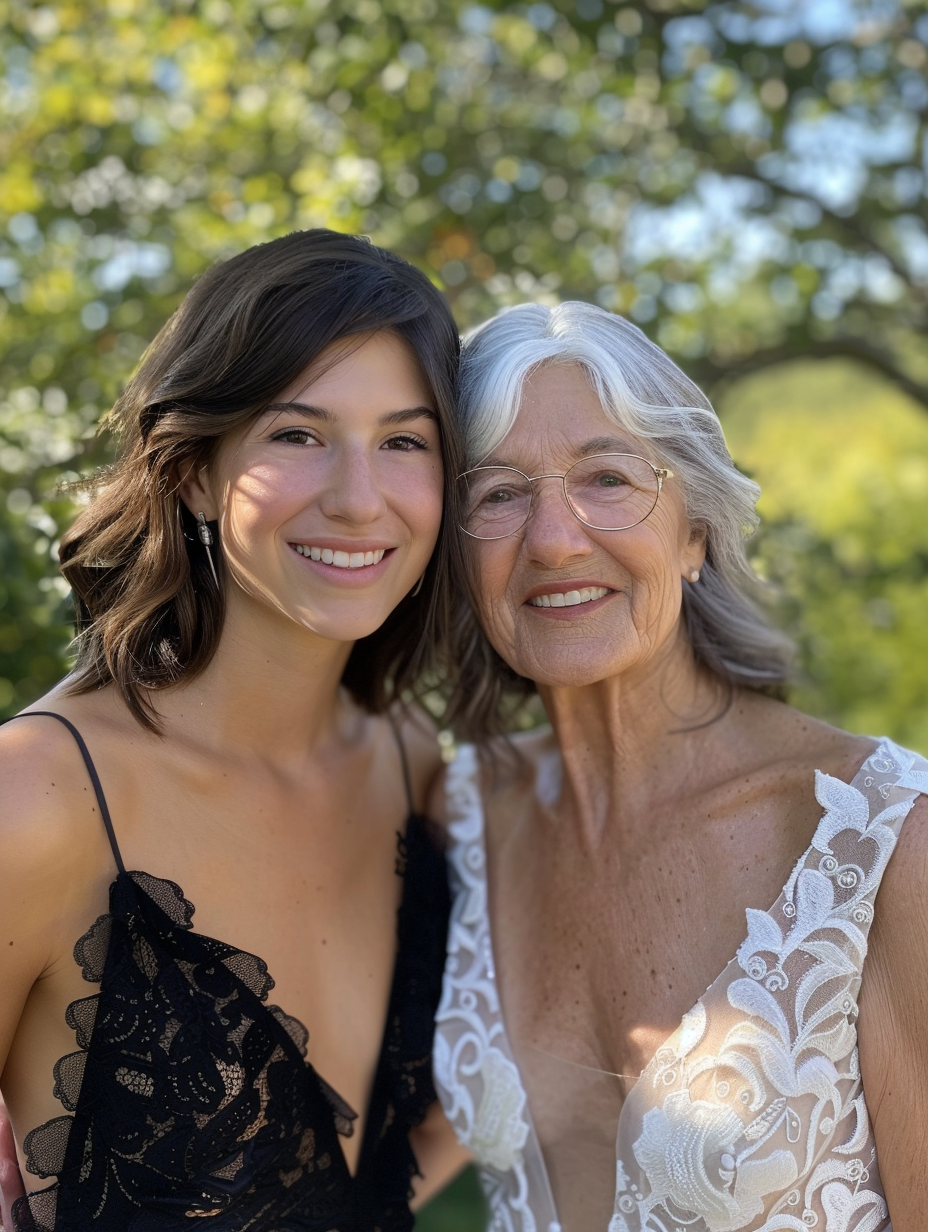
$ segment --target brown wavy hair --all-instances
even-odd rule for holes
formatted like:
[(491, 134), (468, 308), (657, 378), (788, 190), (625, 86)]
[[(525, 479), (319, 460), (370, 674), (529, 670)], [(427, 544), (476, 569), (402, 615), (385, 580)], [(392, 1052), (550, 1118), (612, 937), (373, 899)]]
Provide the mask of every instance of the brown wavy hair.
[(151, 693), (197, 676), (211, 661), (223, 627), (224, 595), (213, 583), (193, 518), (178, 496), (184, 476), (207, 465), (225, 436), (253, 420), (333, 342), (385, 329), (402, 338), (417, 358), (435, 399), (445, 472), (445, 508), (441, 533), (418, 596), (407, 596), (378, 630), (355, 643), (342, 682), (363, 708), (381, 712), (395, 696), (412, 687), (427, 668), (449, 622), (448, 588), (435, 582), (450, 572), (457, 537), (443, 533), (455, 516), (454, 476), (463, 468), (454, 404), (460, 339), (446, 301), (420, 270), (363, 238), (319, 229), (297, 232), (250, 249), (206, 271), (152, 343), (105, 423), (120, 442), (117, 462), (90, 481), (93, 498), (61, 541), (61, 568), (75, 595), (77, 661), (66, 688), (77, 695), (114, 683), (140, 724), (155, 731), (160, 726)]

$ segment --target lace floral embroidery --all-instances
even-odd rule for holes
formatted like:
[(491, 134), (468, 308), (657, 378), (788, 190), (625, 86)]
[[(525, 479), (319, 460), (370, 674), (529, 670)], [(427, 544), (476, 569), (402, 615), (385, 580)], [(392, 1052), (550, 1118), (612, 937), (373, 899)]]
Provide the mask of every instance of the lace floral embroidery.
[(461, 1141), (476, 1155), (490, 1210), (489, 1232), (560, 1232), (537, 1138), (528, 1113), (526, 1097), (505, 1033), (495, 981), (487, 907), (482, 807), (479, 792), (476, 752), (472, 746), (463, 746), (447, 774), (452, 845), (449, 855), (453, 901), (444, 984), (438, 1012), (433, 1063), (440, 1099)]
[(16, 1232), (170, 1232), (205, 1216), (217, 1230), (267, 1232), (268, 1228), (350, 1232), (376, 1225), (384, 1232), (408, 1232), (410, 1180), (417, 1167), (407, 1136), (435, 1097), (429, 1070), (433, 1015), (438, 999), (448, 901), (441, 853), (413, 819), (405, 843), (408, 867), (398, 922), (398, 952), (388, 1016), (357, 1179), (348, 1174), (337, 1134), (351, 1134), (355, 1113), (305, 1061), (308, 1032), (297, 1020), (265, 1002), (273, 983), (262, 960), (191, 930), (192, 907), (175, 884), (141, 873), (121, 874), (112, 885), (109, 914), (99, 919), (75, 946), (75, 959), (100, 991), (69, 1006), (66, 1019), (76, 1034), (77, 1050), (55, 1066), (55, 1092), (68, 1113), (31, 1132), (24, 1143), (30, 1169), (57, 1182), (17, 1203), (13, 1216)]
[[(747, 910), (747, 937), (735, 958), (657, 1052), (626, 1100), (618, 1125), (616, 1201), (608, 1232), (807, 1232), (890, 1232), (861, 1082), (856, 1045), (857, 1000), (877, 888), (916, 793), (928, 789), (928, 762), (885, 741), (863, 766), (851, 785), (817, 773), (816, 794), (825, 816), (771, 911)], [(463, 1141), (476, 1150), (493, 1210), (493, 1228), (523, 1232), (556, 1224), (553, 1201), (518, 1073), (506, 1070), (498, 1100), (519, 1115), (497, 1116), (492, 1135), (481, 1124), (483, 1091), (499, 1067), (494, 1055), (512, 1062), (493, 978), (484, 864), (483, 825), (474, 749), (466, 748), (449, 782), (456, 898), (436, 1049), (436, 1070), (443, 1101)]]

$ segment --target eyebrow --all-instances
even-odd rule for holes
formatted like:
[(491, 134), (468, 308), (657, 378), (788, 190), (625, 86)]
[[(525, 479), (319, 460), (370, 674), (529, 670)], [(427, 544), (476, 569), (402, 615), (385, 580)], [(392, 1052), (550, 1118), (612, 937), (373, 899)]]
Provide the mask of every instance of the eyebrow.
[(599, 453), (628, 453), (630, 448), (627, 441), (611, 436), (600, 436), (592, 439), (584, 443), (578, 450), (578, 457), (593, 455)]
[[(327, 423), (337, 422), (337, 415), (325, 408), (297, 402), (278, 402), (269, 405), (265, 410), (277, 412), (292, 411), (308, 418)], [(438, 422), (438, 415), (428, 407), (420, 406), (388, 412), (379, 417), (378, 423), (383, 426), (393, 426), (424, 418)]]
[[(612, 436), (602, 436), (589, 439), (576, 447), (572, 452), (576, 460), (602, 453), (619, 453), (626, 454), (634, 451), (628, 442)], [(484, 460), (481, 465), (509, 466), (518, 469), (513, 462), (506, 459), (504, 455), (494, 455)]]

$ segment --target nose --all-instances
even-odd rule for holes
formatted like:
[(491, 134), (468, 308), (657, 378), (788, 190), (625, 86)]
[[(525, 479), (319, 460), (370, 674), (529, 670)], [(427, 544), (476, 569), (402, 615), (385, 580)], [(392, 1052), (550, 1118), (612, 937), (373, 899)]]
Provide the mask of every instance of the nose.
[(319, 504), (324, 516), (334, 521), (358, 525), (365, 525), (374, 522), (386, 512), (387, 506), (375, 467), (365, 448), (348, 448), (338, 450), (333, 457)]
[(523, 549), (534, 562), (548, 568), (557, 568), (590, 555), (594, 548), (585, 528), (568, 506), (561, 479), (557, 477), (546, 477), (535, 481), (531, 511), (523, 535)]

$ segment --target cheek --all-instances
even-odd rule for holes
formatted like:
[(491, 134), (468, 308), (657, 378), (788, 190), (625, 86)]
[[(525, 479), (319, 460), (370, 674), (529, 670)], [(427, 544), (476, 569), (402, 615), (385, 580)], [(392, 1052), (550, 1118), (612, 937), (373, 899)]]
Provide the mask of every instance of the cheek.
[(444, 478), (442, 468), (437, 466), (429, 469), (427, 473), (419, 478), (414, 488), (417, 508), (421, 511), (420, 519), (436, 526), (440, 524), (444, 502)]
[(444, 500), (443, 475), (441, 467), (434, 467), (408, 477), (392, 507), (409, 529), (417, 546), (420, 541), (428, 555), (433, 551), (440, 532)]
[(473, 561), (479, 606), (480, 621), (487, 635), (496, 648), (502, 651), (511, 639), (513, 624), (513, 603), (509, 590), (513, 564), (509, 553), (499, 547), (482, 545)]
[(261, 467), (242, 473), (227, 483), (223, 503), (223, 539), (225, 547), (245, 551), (253, 536), (273, 532), (296, 509), (305, 506), (308, 496), (305, 475), (299, 483), (296, 475), (286, 470), (279, 471)]

